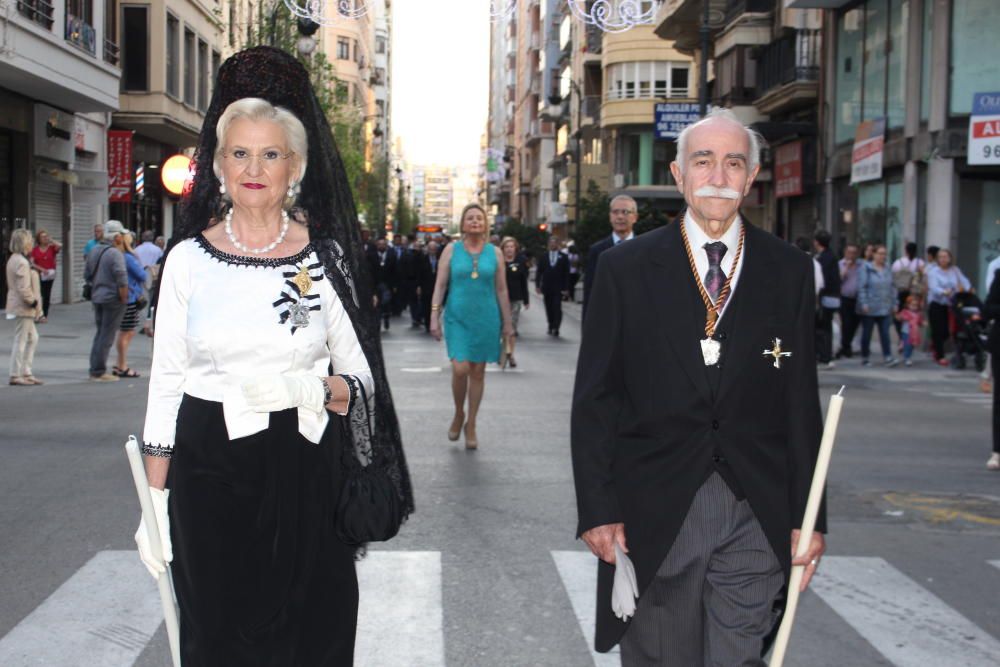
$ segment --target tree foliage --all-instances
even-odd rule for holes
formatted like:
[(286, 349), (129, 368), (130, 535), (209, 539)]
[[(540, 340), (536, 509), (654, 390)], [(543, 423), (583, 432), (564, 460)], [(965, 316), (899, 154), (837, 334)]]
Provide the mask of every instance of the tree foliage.
[(574, 232), (572, 236), (576, 247), (581, 256), (585, 257), (591, 246), (595, 243), (608, 236), (611, 232), (609, 219), (610, 197), (600, 189), (594, 181), (590, 180), (580, 206), (580, 214)]

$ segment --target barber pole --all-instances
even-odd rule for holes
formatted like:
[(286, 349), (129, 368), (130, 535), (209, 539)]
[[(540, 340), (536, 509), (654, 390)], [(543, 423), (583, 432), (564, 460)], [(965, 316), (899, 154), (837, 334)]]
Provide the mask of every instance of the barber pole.
[(137, 197), (140, 198), (144, 197), (144, 167), (141, 163), (136, 167), (135, 176), (135, 192)]

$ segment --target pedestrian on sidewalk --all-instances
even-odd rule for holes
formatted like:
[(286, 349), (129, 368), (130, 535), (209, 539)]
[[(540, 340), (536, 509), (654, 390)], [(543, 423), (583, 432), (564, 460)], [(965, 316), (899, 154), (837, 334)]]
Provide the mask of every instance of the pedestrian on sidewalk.
[[(151, 296), (154, 285), (158, 278), (159, 262), (164, 252), (155, 242), (155, 233), (151, 230), (146, 230), (141, 235), (142, 243), (135, 247), (134, 252), (147, 276), (146, 284), (144, 286), (144, 295), (148, 305), (151, 301)], [(143, 334), (152, 337), (153, 333), (149, 307), (139, 308), (139, 326)]]
[[(913, 242), (907, 242), (904, 249), (904, 256), (897, 259), (892, 263), (891, 269), (898, 296), (898, 307), (901, 311), (906, 308), (907, 299), (912, 294), (923, 297), (923, 284), (926, 265), (923, 259), (917, 254), (917, 244)], [(897, 332), (901, 335), (902, 322), (896, 319), (895, 324)]]
[(877, 244), (874, 250), (872, 262), (864, 262), (859, 272), (859, 286), (857, 306), (858, 312), (861, 317), (862, 331), (861, 350), (863, 366), (870, 366), (870, 346), (873, 331), (877, 326), (885, 365), (891, 367), (898, 365), (898, 359), (893, 355), (890, 336), (891, 318), (897, 310), (896, 289), (892, 279), (892, 273), (887, 264), (887, 250), (885, 245)]
[(849, 358), (853, 357), (853, 341), (860, 322), (860, 317), (857, 312), (858, 272), (861, 266), (859, 258), (860, 250), (859, 245), (852, 243), (847, 243), (844, 249), (844, 257), (838, 262), (841, 287), (841, 306), (840, 310), (841, 320), (841, 345), (837, 357)]
[(380, 348), (378, 326), (349, 182), (326, 119), (304, 68), (292, 55), (268, 46), (239, 52), (223, 63), (195, 152), (197, 163), (191, 193), (184, 201), (162, 274), (143, 445), (147, 473), (167, 558), (151, 555), (143, 523), (136, 534), (142, 560), (152, 572), (162, 572), (172, 555), (173, 582), (180, 610), (181, 662), (185, 665), (352, 665), (359, 595), (355, 563), (359, 537), (352, 527), (378, 520), (341, 490), (363, 473), (370, 486), (398, 500), (399, 518), (412, 512), (412, 494)]
[(122, 236), (123, 242), (122, 250), (126, 263), (128, 283), (128, 302), (119, 329), (116, 342), (117, 360), (117, 365), (113, 367), (112, 374), (118, 377), (133, 378), (140, 375), (129, 367), (127, 359), (128, 351), (139, 324), (141, 312), (147, 304), (145, 296), (145, 285), (148, 277), (146, 272), (141, 265), (141, 261), (132, 248), (132, 241), (134, 237), (130, 232)]
[(93, 236), (85, 245), (83, 249), (83, 257), (85, 262), (90, 253), (91, 250), (101, 242), (104, 236), (104, 224), (94, 224), (93, 231)]
[(62, 244), (52, 240), (48, 232), (43, 229), (36, 231), (36, 243), (31, 252), (31, 259), (33, 266), (38, 272), (40, 277), (43, 313), (37, 322), (46, 323), (50, 307), (51, 295), (55, 280), (57, 265), (57, 256), (62, 248)]
[(516, 340), (519, 335), (518, 328), (520, 316), (522, 309), (527, 310), (530, 305), (530, 293), (528, 276), (529, 268), (525, 259), (520, 253), (520, 245), (514, 237), (505, 237), (501, 243), (506, 269), (506, 275), (513, 333), (507, 342), (508, 348), (508, 354), (507, 361), (512, 368), (517, 368), (517, 363), (514, 356)]
[(548, 334), (555, 337), (559, 336), (562, 318), (562, 299), (568, 288), (569, 270), (569, 258), (559, 250), (559, 238), (550, 235), (548, 243), (548, 251), (539, 258), (536, 268), (536, 292), (543, 297), (548, 325)]
[(814, 234), (813, 245), (816, 254), (814, 258), (819, 264), (822, 270), (823, 286), (819, 293), (819, 302), (817, 312), (817, 361), (827, 368), (834, 368), (833, 353), (833, 320), (841, 305), (840, 296), (841, 287), (838, 263), (830, 247), (832, 235), (826, 230), (819, 230)]
[(945, 351), (945, 344), (951, 337), (951, 314), (952, 299), (956, 293), (971, 290), (971, 283), (959, 268), (953, 264), (953, 257), (949, 249), (941, 248), (937, 251), (935, 263), (927, 268), (927, 280), (929, 305), (928, 316), (931, 332), (931, 340), (934, 359), (942, 366), (949, 366)]
[(16, 386), (40, 385), (44, 383), (33, 376), (32, 369), (33, 361), (38, 342), (36, 319), (42, 314), (42, 298), (39, 274), (32, 267), (29, 259), (34, 243), (31, 233), (25, 229), (16, 229), (12, 232), (9, 247), (10, 255), (5, 268), (6, 282), (8, 287), (6, 305), (6, 318), (15, 320), (14, 338), (11, 351), (9, 384)]
[(452, 389), (455, 411), (448, 433), (448, 440), (457, 441), (464, 430), (466, 449), (476, 449), (478, 445), (476, 422), (484, 392), (486, 363), (498, 363), (501, 345), (513, 335), (506, 277), (501, 249), (487, 242), (488, 225), (486, 211), (476, 202), (465, 206), (460, 217), (461, 242), (449, 244), (442, 252), (431, 309), (431, 334), (439, 341), (442, 336), (442, 310), (444, 302), (443, 332), (452, 369)]
[(902, 355), (905, 366), (912, 366), (912, 352), (922, 344), (922, 330), (925, 323), (922, 302), (919, 296), (912, 294), (907, 299), (905, 306), (895, 315), (895, 319), (900, 325), (900, 338), (902, 346)]
[(123, 252), (123, 236), (127, 231), (119, 220), (107, 220), (102, 237), (87, 257), (83, 278), (92, 285), (91, 299), (96, 325), (96, 329), (90, 352), (89, 377), (92, 381), (101, 382), (117, 381), (119, 377), (107, 372), (107, 360), (126, 309), (128, 298), (128, 274)]

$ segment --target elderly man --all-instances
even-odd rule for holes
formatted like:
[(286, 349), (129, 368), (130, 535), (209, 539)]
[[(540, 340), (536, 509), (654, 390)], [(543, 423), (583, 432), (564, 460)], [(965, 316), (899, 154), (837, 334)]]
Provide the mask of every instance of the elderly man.
[(120, 378), (106, 372), (107, 358), (125, 311), (128, 297), (127, 271), (123, 251), (123, 235), (128, 233), (119, 220), (109, 220), (104, 224), (102, 240), (87, 254), (84, 277), (92, 286), (91, 298), (97, 329), (95, 333), (90, 354), (90, 380), (98, 382), (113, 382)]
[(83, 254), (85, 260), (93, 248), (101, 242), (104, 236), (104, 225), (99, 223), (94, 225), (93, 230), (93, 237), (84, 245)]
[(613, 232), (610, 236), (592, 245), (588, 251), (584, 279), (584, 291), (582, 309), (582, 316), (586, 315), (588, 300), (596, 277), (599, 257), (606, 250), (634, 237), (633, 228), (637, 220), (637, 204), (632, 197), (625, 195), (618, 195), (610, 201), (610, 221)]
[[(672, 172), (685, 197), (687, 209), (674, 223), (602, 253), (579, 355), (573, 404), (571, 443), (579, 516), (578, 533), (599, 559), (596, 649), (605, 652), (620, 642), (623, 666), (761, 665), (767, 639), (780, 618), (795, 544), (803, 516), (822, 429), (814, 350), (814, 279), (810, 257), (742, 219), (738, 211), (759, 170), (759, 139), (727, 110), (717, 110), (681, 133)], [(640, 596), (632, 622), (619, 620), (611, 609), (616, 545), (631, 556)], [(807, 565), (802, 587), (807, 586), (825, 548), (823, 535), (817, 532), (800, 564)], [(816, 527), (825, 532), (825, 510)]]

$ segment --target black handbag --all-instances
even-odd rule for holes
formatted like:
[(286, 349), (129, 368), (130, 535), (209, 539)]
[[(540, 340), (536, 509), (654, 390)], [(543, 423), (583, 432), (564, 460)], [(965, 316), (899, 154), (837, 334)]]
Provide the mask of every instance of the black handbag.
[[(338, 537), (347, 544), (355, 545), (388, 540), (397, 534), (403, 519), (402, 503), (395, 486), (385, 469), (379, 466), (374, 459), (364, 467), (353, 454), (353, 447), (344, 447), (342, 460), (344, 475), (343, 484), (337, 504), (335, 516), (335, 526)], [(371, 420), (364, 385), (358, 382), (365, 407), (369, 435), (372, 435)]]

